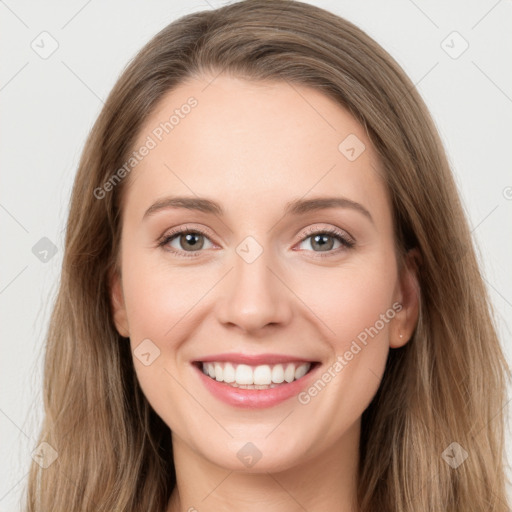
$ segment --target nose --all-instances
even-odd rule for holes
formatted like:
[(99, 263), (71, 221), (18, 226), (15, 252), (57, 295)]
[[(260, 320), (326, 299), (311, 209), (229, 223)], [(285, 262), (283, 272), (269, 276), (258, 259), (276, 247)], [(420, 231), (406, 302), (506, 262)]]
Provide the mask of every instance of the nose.
[(235, 253), (234, 258), (234, 267), (225, 280), (220, 294), (220, 298), (217, 304), (217, 318), (225, 326), (235, 326), (241, 331), (255, 335), (259, 332), (267, 332), (268, 326), (283, 326), (290, 322), (292, 314), (292, 302), (293, 294), (283, 281), (275, 261), (271, 258), (270, 251), (264, 251), (255, 261), (249, 262), (242, 257)]

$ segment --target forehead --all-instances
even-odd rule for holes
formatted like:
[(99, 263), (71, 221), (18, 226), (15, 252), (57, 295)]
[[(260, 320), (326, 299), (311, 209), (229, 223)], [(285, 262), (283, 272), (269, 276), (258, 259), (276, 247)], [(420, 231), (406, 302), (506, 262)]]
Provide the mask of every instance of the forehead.
[(221, 75), (216, 78), (208, 77), (190, 79), (165, 95), (143, 125), (138, 135), (134, 150), (146, 145), (152, 147), (130, 173), (125, 205), (131, 202), (144, 203), (169, 194), (183, 194), (214, 197), (220, 202), (243, 208), (257, 208), (263, 204), (281, 208), (285, 202), (302, 196), (339, 193), (353, 200), (363, 202), (370, 208), (389, 208), (387, 192), (380, 176), (380, 162), (364, 129), (346, 109), (316, 89), (283, 81), (257, 82)]

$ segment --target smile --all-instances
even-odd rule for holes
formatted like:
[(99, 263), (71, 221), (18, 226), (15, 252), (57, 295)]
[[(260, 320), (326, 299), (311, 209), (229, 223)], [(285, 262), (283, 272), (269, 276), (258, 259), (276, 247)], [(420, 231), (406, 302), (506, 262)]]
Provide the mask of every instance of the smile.
[(203, 362), (202, 365), (202, 370), (204, 374), (217, 381), (229, 384), (233, 387), (238, 387), (244, 389), (266, 389), (273, 388), (285, 382), (290, 383), (303, 377), (311, 369), (311, 363), (304, 363), (290, 362), (286, 364), (263, 365), (253, 366), (242, 364), (233, 364), (229, 362)]
[(308, 386), (321, 366), (319, 362), (303, 360), (280, 356), (244, 356), (240, 355), (224, 357), (218, 355), (205, 361), (195, 360), (192, 365), (204, 387), (213, 397), (231, 406), (255, 409), (272, 407), (296, 396)]

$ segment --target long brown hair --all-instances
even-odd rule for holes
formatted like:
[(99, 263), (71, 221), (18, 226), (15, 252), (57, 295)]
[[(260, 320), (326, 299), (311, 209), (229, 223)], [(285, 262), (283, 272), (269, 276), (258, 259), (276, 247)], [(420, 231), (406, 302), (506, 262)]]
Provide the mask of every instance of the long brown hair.
[[(509, 370), (500, 347), (491, 305), (479, 270), (467, 222), (440, 138), (422, 99), (397, 63), (369, 36), (349, 22), (325, 10), (301, 2), (248, 0), (185, 16), (165, 27), (134, 58), (116, 83), (86, 142), (72, 191), (61, 280), (47, 336), (44, 376), (44, 421), (38, 442), (47, 442), (59, 455), (46, 469), (32, 462), (27, 495), (27, 511), (164, 511), (176, 482), (170, 430), (148, 404), (137, 382), (129, 345), (115, 330), (109, 296), (109, 276), (115, 271), (120, 238), (122, 193), (128, 177), (98, 195), (98, 191), (124, 165), (145, 119), (164, 95), (190, 77), (228, 73), (251, 80), (281, 80), (316, 88), (349, 110), (364, 127), (381, 159), (392, 203), (398, 259), (416, 246), (423, 262), (418, 270), (421, 296), (419, 320), (412, 339), (404, 346), (390, 351), (381, 386), (362, 418), (358, 496), (361, 511), (508, 511), (504, 467), (504, 408)], [(469, 456), (456, 468), (449, 464), (455, 453), (459, 445)]]

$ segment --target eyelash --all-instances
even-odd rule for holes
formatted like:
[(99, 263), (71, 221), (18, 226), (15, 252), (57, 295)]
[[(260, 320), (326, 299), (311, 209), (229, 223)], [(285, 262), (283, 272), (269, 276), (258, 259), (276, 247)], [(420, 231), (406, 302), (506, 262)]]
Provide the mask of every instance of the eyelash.
[[(315, 257), (327, 257), (335, 255), (341, 250), (354, 248), (355, 241), (343, 232), (335, 228), (326, 228), (321, 230), (310, 228), (304, 235), (299, 243), (303, 242), (314, 235), (329, 235), (338, 240), (343, 246), (335, 250), (326, 251), (325, 254), (318, 253)], [(165, 249), (166, 245), (179, 235), (186, 234), (199, 234), (209, 238), (209, 233), (199, 228), (190, 229), (185, 226), (180, 228), (178, 228), (165, 236), (158, 242), (158, 246), (174, 254), (179, 257), (198, 257), (202, 251), (178, 251), (174, 249)]]

